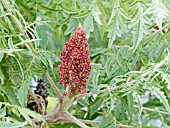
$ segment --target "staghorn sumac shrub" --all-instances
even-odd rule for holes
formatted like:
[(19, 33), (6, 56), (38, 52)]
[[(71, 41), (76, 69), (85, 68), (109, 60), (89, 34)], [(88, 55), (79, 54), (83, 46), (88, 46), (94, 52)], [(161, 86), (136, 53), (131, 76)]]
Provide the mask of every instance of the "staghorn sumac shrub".
[[(90, 127), (97, 128), (117, 128), (121, 127), (126, 128), (137, 127), (160, 127), (165, 128), (170, 126), (170, 71), (169, 67), (170, 61), (170, 34), (169, 30), (170, 26), (170, 4), (169, 0), (112, 0), (49, 0), (1, 0), (0, 3), (0, 100), (0, 128), (7, 127), (18, 128), (22, 127), (27, 128), (33, 127), (62, 128), (78, 127), (86, 128)], [(36, 80), (40, 78), (44, 76), (44, 80)]]

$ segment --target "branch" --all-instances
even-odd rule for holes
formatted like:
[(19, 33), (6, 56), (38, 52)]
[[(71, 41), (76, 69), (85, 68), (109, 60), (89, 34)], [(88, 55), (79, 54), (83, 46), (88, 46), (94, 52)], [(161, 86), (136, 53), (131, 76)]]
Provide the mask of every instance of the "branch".
[[(88, 97), (93, 95), (102, 93), (106, 91), (107, 90), (99, 90), (101, 91), (92, 92), (78, 95), (78, 96), (73, 99), (73, 103), (74, 102), (79, 99), (83, 97)], [(109, 87), (109, 91), (112, 91), (117, 89), (118, 88), (120, 87), (118, 86), (110, 88)]]
[[(142, 107), (143, 110), (154, 112), (157, 112), (161, 114), (170, 115), (170, 113), (156, 109), (146, 108), (148, 107)], [(134, 104), (134, 108), (139, 108), (139, 106), (135, 105)]]
[(100, 122), (99, 121), (91, 120), (85, 120), (79, 119), (80, 121), (86, 124), (99, 124)]
[(52, 86), (52, 87), (59, 99), (60, 103), (62, 103), (62, 97), (60, 92), (56, 86), (54, 82), (47, 71), (46, 72), (45, 74), (48, 80)]
[[(71, 120), (64, 118), (59, 118), (52, 123), (66, 123), (73, 122)], [(87, 120), (77, 119), (80, 121), (86, 124), (99, 124), (101, 122), (92, 120)]]
[[(42, 116), (47, 123), (52, 123), (56, 120), (54, 116), (52, 115), (54, 114), (49, 114)], [(39, 122), (41, 121), (36, 118), (35, 118), (30, 121), (33, 123)]]
[(76, 118), (66, 111), (65, 111), (61, 113), (63, 114), (63, 115), (72, 122), (76, 123), (78, 125), (82, 128), (90, 128), (82, 122), (80, 120)]
[[(49, 123), (53, 123), (68, 122), (72, 122), (68, 119), (62, 118), (61, 117), (57, 119), (56, 120), (53, 114), (49, 114), (42, 117), (48, 122), (49, 120)], [(146, 108), (147, 107), (142, 107), (143, 110), (154, 112), (157, 112), (161, 114), (170, 115), (170, 113), (156, 109)], [(80, 119), (81, 122), (86, 123), (87, 123), (87, 124), (91, 122), (91, 124), (97, 124), (98, 122), (97, 121), (83, 120)], [(39, 122), (39, 120), (35, 119), (33, 119), (32, 122)], [(134, 108), (139, 108), (139, 106), (135, 105), (134, 104)]]

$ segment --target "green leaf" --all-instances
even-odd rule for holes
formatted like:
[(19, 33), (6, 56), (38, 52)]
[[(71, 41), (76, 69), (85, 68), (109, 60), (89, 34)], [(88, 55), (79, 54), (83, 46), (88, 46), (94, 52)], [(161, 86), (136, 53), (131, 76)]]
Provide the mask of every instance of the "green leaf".
[(72, 16), (71, 16), (69, 24), (68, 22), (68, 27), (64, 34), (65, 35), (67, 35), (71, 33), (72, 35), (74, 33), (76, 29), (79, 25), (79, 23), (77, 19)]
[(77, 102), (82, 106), (84, 107), (88, 107), (89, 104), (87, 100), (85, 99), (79, 99)]
[(93, 18), (91, 13), (89, 13), (89, 15), (85, 18), (83, 26), (84, 30), (85, 28), (87, 39), (90, 35), (90, 32), (93, 32), (94, 30), (93, 22)]
[(136, 94), (138, 93), (134, 91), (133, 90), (132, 95), (134, 99), (137, 99), (138, 104), (139, 108), (138, 119), (141, 117), (142, 111), (142, 106), (143, 108), (142, 104), (142, 100), (139, 94)]
[(28, 124), (32, 124), (31, 118), (29, 117), (27, 112), (25, 108), (22, 108), (18, 107), (18, 110), (20, 113), (25, 119), (26, 120), (30, 123)]
[(0, 53), (6, 53), (11, 56), (16, 56), (12, 53), (14, 52), (17, 52), (25, 50), (23, 49), (6, 49), (4, 50), (0, 50)]
[(145, 117), (145, 118), (142, 122), (143, 127), (144, 126), (147, 126), (150, 120), (151, 120), (150, 117), (151, 116), (149, 116)]
[(90, 117), (92, 117), (97, 111), (100, 107), (104, 100), (103, 98), (97, 98), (90, 106)]
[(133, 60), (131, 64), (131, 66), (130, 70), (131, 70), (135, 67), (137, 62), (138, 62), (139, 57), (138, 53)]
[(162, 37), (160, 34), (160, 32), (156, 32), (159, 33), (154, 35), (156, 35), (153, 41), (153, 45), (145, 49), (145, 52), (149, 52), (161, 41)]
[(19, 66), (21, 74), (20, 72), (20, 74), (24, 77), (23, 67), (22, 67), (20, 62), (16, 56), (15, 58), (18, 63), (18, 67)]
[(74, 10), (62, 5), (61, 3), (60, 6), (64, 11), (65, 11), (70, 14), (76, 14), (80, 11), (82, 10)]
[(16, 105), (11, 105), (10, 103), (0, 102), (0, 106), (2, 104), (11, 108), (13, 108), (19, 111), (20, 115), (21, 114), (31, 125), (32, 123), (31, 119), (33, 118), (39, 120), (37, 121), (41, 121), (45, 122), (44, 118), (43, 118), (41, 114), (40, 116), (40, 114), (30, 110), (27, 108), (22, 108)]
[(138, 3), (138, 11), (134, 19), (131, 20), (131, 24), (130, 28), (134, 28), (132, 32), (133, 34), (133, 44), (134, 50), (136, 50), (139, 44), (143, 38), (143, 35), (148, 33), (148, 30), (146, 25), (147, 25), (151, 24), (149, 22), (149, 20), (143, 12), (143, 8), (142, 8), (140, 3)]
[(163, 103), (168, 112), (170, 112), (170, 107), (168, 103), (168, 99), (167, 101), (165, 94), (164, 96), (164, 92), (160, 91), (160, 88), (153, 86), (149, 86), (147, 87), (151, 92), (151, 93), (155, 95), (160, 101), (162, 103)]
[(1, 110), (0, 108), (0, 118), (1, 118), (5, 117), (6, 113), (6, 107), (2, 108), (1, 107), (0, 105)]
[(0, 51), (0, 62), (1, 62), (4, 56), (4, 53)]
[(128, 112), (128, 114), (131, 121), (132, 119), (132, 115), (134, 112), (133, 104), (134, 104), (133, 98), (131, 93), (127, 95), (127, 103), (128, 107), (127, 105), (128, 110), (127, 108)]
[(138, 83), (136, 83), (132, 86), (128, 87), (129, 86), (125, 86), (122, 88), (123, 89), (119, 91), (121, 92), (125, 92), (120, 96), (123, 97), (131, 93), (132, 91), (133, 93), (133, 89), (134, 91), (136, 87), (137, 88), (139, 86)]
[(102, 23), (99, 17), (99, 16), (101, 13), (96, 3), (94, 2), (91, 6), (90, 8), (91, 10), (92, 15), (96, 22), (100, 25), (102, 25)]
[(162, 83), (164, 80), (169, 86), (170, 82), (170, 75), (166, 73), (160, 71), (162, 79)]
[(36, 27), (38, 34), (40, 40), (41, 38), (41, 41), (40, 46), (44, 49), (46, 49), (47, 44), (48, 46), (48, 41), (49, 33), (53, 32), (52, 31), (50, 27), (49, 28), (48, 24), (44, 23), (42, 24), (40, 24), (36, 25)]
[(92, 11), (89, 10), (87, 10), (82, 13), (75, 15), (75, 18), (81, 18), (86, 16)]
[[(149, 39), (144, 42), (144, 46), (148, 45), (151, 41), (156, 40), (160, 40), (161, 35), (160, 34), (159, 32), (156, 32), (152, 33)], [(148, 48), (150, 49), (150, 47)], [(155, 45), (155, 42), (154, 43)], [(150, 51), (151, 50), (149, 50), (149, 51)]]
[(56, 125), (53, 126), (55, 127), (49, 127), (52, 128), (81, 128), (81, 127), (74, 123), (59, 123)]
[(106, 48), (96, 48), (94, 49), (90, 49), (90, 56), (93, 57), (97, 56), (102, 55), (107, 52), (108, 49)]
[(152, 18), (156, 20), (155, 21), (160, 31), (161, 29), (162, 31), (162, 25), (163, 19), (167, 18), (169, 13), (169, 11), (166, 7), (162, 2), (161, 0), (152, 0), (153, 4), (151, 7), (152, 8), (154, 13)]
[(50, 7), (43, 5), (45, 4), (39, 3), (40, 6), (45, 9), (49, 11), (60, 12), (63, 10), (61, 9), (54, 9)]
[(41, 60), (43, 64), (44, 64), (47, 69), (51, 69), (52, 71), (53, 67), (53, 63), (49, 55), (47, 54), (49, 53), (44, 52), (40, 52), (39, 55), (39, 60)]
[(98, 128), (105, 128), (109, 125), (112, 124), (113, 126), (113, 119), (110, 119), (104, 118), (100, 123), (98, 126)]
[(109, 92), (109, 98), (108, 98), (110, 103), (108, 111), (106, 115), (106, 117), (110, 114), (113, 109), (114, 101), (112, 93)]
[[(108, 30), (107, 28), (108, 34), (108, 36), (107, 36), (109, 39), (108, 47), (110, 48), (112, 46), (114, 39), (115, 41), (116, 35), (120, 37), (121, 36), (120, 32), (119, 23), (118, 24), (119, 20), (118, 22), (119, 10), (111, 21), (109, 25), (108, 26)], [(114, 15), (113, 12), (112, 15)]]
[(98, 83), (99, 75), (99, 73), (94, 73), (93, 76), (93, 87), (97, 87)]
[(0, 127), (3, 128), (16, 128), (23, 127), (28, 123), (26, 122), (21, 122), (9, 123), (1, 121), (0, 122)]
[(28, 7), (27, 3), (23, 2), (23, 0), (16, 0), (17, 4), (20, 4), (25, 10), (27, 12), (32, 15), (34, 15), (32, 11), (31, 12), (29, 5)]
[(23, 117), (31, 124), (32, 124), (31, 118), (29, 116), (33, 117), (34, 118), (39, 120), (40, 121), (45, 121), (43, 117), (41, 117), (43, 116), (39, 114), (26, 108), (17, 107), (18, 110)]
[(27, 83), (24, 81), (20, 87), (19, 91), (18, 92), (18, 97), (20, 101), (21, 105), (21, 107), (26, 107), (27, 99), (27, 92), (29, 83)]
[(122, 100), (118, 99), (116, 102), (116, 105), (114, 109), (114, 116), (115, 116), (117, 120), (121, 120), (125, 119), (125, 118), (126, 114), (125, 116), (126, 108), (125, 106), (127, 105), (125, 101), (125, 99), (120, 99)]
[(0, 84), (3, 85), (5, 80), (5, 77), (2, 70), (1, 71), (1, 66), (0, 69), (0, 75), (1, 73), (0, 78)]
[(156, 61), (157, 62), (161, 61), (162, 58), (161, 58), (163, 55), (164, 50), (166, 49), (166, 45), (164, 44), (161, 46), (160, 47), (159, 51), (155, 53)]
[(8, 85), (9, 86), (1, 86), (2, 89), (5, 94), (6, 94), (10, 101), (13, 105), (17, 105), (20, 106), (19, 100), (18, 99), (15, 93), (14, 87), (13, 89), (12, 87)]
[(122, 55), (122, 51), (120, 49), (117, 54), (117, 62), (120, 67), (123, 68), (123, 65), (121, 63)]
[(33, 118), (38, 119), (40, 121), (41, 121), (45, 122), (44, 118), (43, 118), (41, 114), (40, 116), (40, 114), (30, 110), (26, 108), (21, 108), (23, 112), (24, 111), (30, 116)]
[(114, 57), (108, 56), (107, 56), (106, 67), (106, 71), (108, 79), (111, 75), (110, 72), (111, 63), (113, 58)]
[(109, 39), (108, 47), (110, 48), (112, 46), (113, 42), (116, 38), (116, 36), (121, 37), (121, 29), (125, 31), (124, 25), (123, 22), (122, 15), (123, 17), (125, 16), (124, 13), (125, 13), (121, 7), (120, 8), (120, 4), (119, 1), (117, 1), (114, 6), (113, 11), (112, 9), (112, 13), (108, 22), (108, 26), (107, 28), (108, 34), (107, 36)]

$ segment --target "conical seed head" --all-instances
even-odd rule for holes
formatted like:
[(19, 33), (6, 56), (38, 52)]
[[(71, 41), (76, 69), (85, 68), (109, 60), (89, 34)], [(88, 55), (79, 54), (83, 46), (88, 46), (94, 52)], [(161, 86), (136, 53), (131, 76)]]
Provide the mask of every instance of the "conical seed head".
[(70, 91), (69, 95), (73, 95), (76, 93), (85, 93), (86, 91), (86, 81), (89, 75), (91, 70), (90, 61), (90, 56), (89, 47), (87, 42), (86, 33), (84, 29), (80, 27), (79, 26), (76, 30), (76, 32), (70, 37), (69, 41), (65, 43), (65, 47), (63, 51), (61, 53), (61, 58), (62, 62), (59, 66), (60, 84), (66, 87), (69, 85), (76, 85), (73, 87), (69, 87)]

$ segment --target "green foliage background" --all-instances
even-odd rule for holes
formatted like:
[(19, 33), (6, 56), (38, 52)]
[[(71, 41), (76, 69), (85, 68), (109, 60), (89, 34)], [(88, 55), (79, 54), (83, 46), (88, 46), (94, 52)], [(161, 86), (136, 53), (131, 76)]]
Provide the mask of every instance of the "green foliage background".
[[(102, 91), (102, 93), (84, 99), (80, 99), (77, 103), (70, 108), (70, 112), (78, 118), (92, 120), (100, 117), (101, 121), (98, 125), (90, 126), (99, 128), (126, 127), (166, 127), (170, 126), (170, 90), (167, 89), (170, 82), (170, 71), (169, 67), (170, 57), (170, 34), (169, 30), (170, 24), (170, 2), (167, 0), (92, 0), (6, 0), (6, 3), (11, 10), (11, 14), (4, 7), (3, 0), (0, 3), (0, 95), (0, 107), (4, 106), (0, 111), (0, 127), (27, 127), (30, 122), (31, 125), (31, 119), (36, 117), (41, 120), (44, 120), (40, 115), (25, 108), (26, 107), (29, 82), (31, 78), (35, 78), (35, 75), (39, 77), (47, 71), (49, 71), (54, 80), (61, 92), (65, 90), (59, 85), (58, 66), (61, 63), (60, 58), (60, 53), (64, 47), (64, 42), (68, 40), (78, 26), (82, 26), (86, 30), (91, 56), (91, 60), (92, 70), (87, 83), (88, 87), (87, 92), (91, 92)], [(65, 128), (72, 127), (78, 127), (77, 125), (68, 123), (51, 125), (47, 127), (61, 127)], [(49, 97), (56, 97), (51, 87), (49, 87)], [(152, 120), (160, 120), (160, 126), (154, 124)], [(33, 54), (30, 42), (38, 54), (38, 55)], [(119, 87), (115, 90), (111, 91), (108, 87), (115, 87)], [(5, 117), (7, 111), (13, 116)], [(148, 97), (147, 101), (143, 103), (143, 97)], [(20, 119), (21, 114), (24, 118)], [(22, 27), (19, 30), (18, 26)]]

